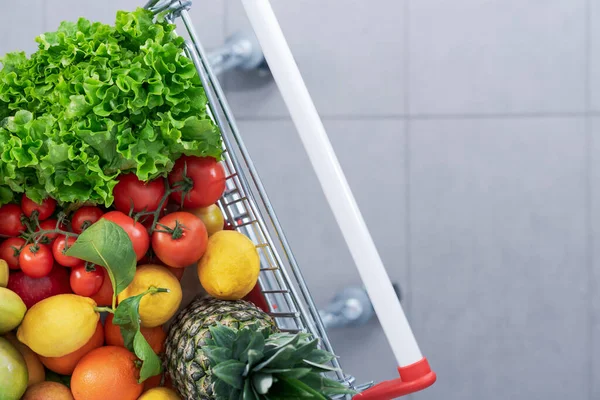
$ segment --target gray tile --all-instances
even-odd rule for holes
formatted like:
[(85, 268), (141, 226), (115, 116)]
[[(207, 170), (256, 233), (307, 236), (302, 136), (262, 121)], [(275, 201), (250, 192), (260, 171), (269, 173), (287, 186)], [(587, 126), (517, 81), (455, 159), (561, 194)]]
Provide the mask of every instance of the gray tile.
[(410, 126), (410, 214), (411, 284), (414, 330), (424, 352), (439, 375), (438, 384), (414, 399), (556, 400), (588, 398), (590, 353), (589, 334), (588, 260), (586, 254), (586, 200), (585, 124), (583, 119), (553, 119), (475, 120), (446, 120), (413, 122)]
[[(244, 137), (312, 293), (318, 305), (323, 307), (337, 291), (349, 285), (362, 284), (353, 262), (293, 125), (287, 121), (244, 121), (239, 124)], [(379, 121), (330, 121), (326, 123), (332, 142), (392, 280), (406, 287), (405, 237), (404, 121)], [(333, 344), (347, 373), (355, 375), (359, 381), (378, 380), (394, 377), (397, 373), (388, 345), (377, 322), (373, 321), (367, 326), (357, 329), (340, 329), (330, 331)]]
[[(133, 10), (144, 5), (146, 1), (134, 0), (107, 0), (99, 2), (95, 1), (65, 0), (45, 0), (47, 4), (46, 26), (48, 30), (55, 30), (63, 19), (75, 21), (81, 16), (91, 20), (110, 24), (114, 24), (116, 12), (120, 10)], [(190, 11), (195, 27), (203, 44), (208, 47), (213, 47), (219, 45), (223, 39), (224, 5), (224, 0), (213, 0), (210, 7), (199, 3), (194, 3)], [(180, 33), (184, 33), (180, 27)]]
[[(405, 1), (372, 0), (368, 2), (355, 0), (335, 0), (331, 1), (309, 0), (293, 1), (275, 0), (271, 2), (309, 90), (320, 113), (324, 115), (396, 115), (404, 113), (404, 33), (403, 24)], [(253, 74), (232, 74), (227, 82), (230, 101), (237, 115), (245, 117), (270, 116), (286, 116), (287, 112), (275, 84), (270, 80), (253, 75)], [(230, 33), (250, 28), (241, 2), (230, 0), (228, 4), (228, 17), (227, 28)]]
[(443, 0), (413, 0), (409, 7), (410, 112), (414, 114), (439, 114), (579, 112), (585, 109), (585, 25), (586, 17), (585, 0), (540, 0), (523, 2), (519, 0), (493, 0), (489, 1), (465, 0), (450, 2)]
[(29, 55), (37, 49), (37, 44), (34, 39), (44, 31), (43, 20), (43, 0), (23, 0), (25, 1), (13, 2), (11, 6), (3, 5), (0, 15), (0, 57), (8, 52), (19, 51), (24, 51)]

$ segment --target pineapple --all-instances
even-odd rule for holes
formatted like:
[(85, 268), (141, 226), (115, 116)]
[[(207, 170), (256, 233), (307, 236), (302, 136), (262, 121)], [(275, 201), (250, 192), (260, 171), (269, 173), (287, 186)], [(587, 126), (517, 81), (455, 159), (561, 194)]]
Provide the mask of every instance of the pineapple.
[(166, 343), (166, 369), (175, 387), (185, 400), (233, 399), (248, 400), (305, 398), (310, 399), (327, 399), (329, 395), (354, 393), (341, 383), (324, 377), (321, 373), (334, 370), (326, 364), (335, 357), (328, 352), (318, 349), (318, 340), (305, 333), (294, 334), (279, 333), (272, 318), (248, 301), (225, 301), (212, 298), (198, 298), (179, 313), (170, 328)]

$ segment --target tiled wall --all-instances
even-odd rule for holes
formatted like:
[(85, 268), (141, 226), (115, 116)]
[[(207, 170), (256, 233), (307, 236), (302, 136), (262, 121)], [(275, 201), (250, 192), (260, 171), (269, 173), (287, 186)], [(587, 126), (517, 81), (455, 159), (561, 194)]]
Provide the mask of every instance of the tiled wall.
[[(591, 0), (328, 0), (271, 0), (389, 272), (405, 291), (404, 303), (421, 347), (440, 376), (436, 386), (412, 399), (477, 400), (600, 399), (600, 312), (599, 273), (600, 185), (600, 83), (600, 39), (600, 8)], [(323, 306), (337, 290), (360, 281), (275, 85), (264, 78), (232, 73), (224, 78), (229, 100), (318, 304)], [(133, 8), (142, 0), (22, 0), (18, 2), (0, 0), (0, 51), (34, 48), (31, 38), (43, 29), (54, 29), (59, 21), (83, 15), (109, 21), (117, 8)], [(394, 378), (394, 362), (379, 326), (374, 322), (358, 329), (330, 332), (344, 367), (361, 381)], [(206, 48), (217, 46), (229, 34), (248, 26), (239, 0), (195, 1), (193, 14)]]

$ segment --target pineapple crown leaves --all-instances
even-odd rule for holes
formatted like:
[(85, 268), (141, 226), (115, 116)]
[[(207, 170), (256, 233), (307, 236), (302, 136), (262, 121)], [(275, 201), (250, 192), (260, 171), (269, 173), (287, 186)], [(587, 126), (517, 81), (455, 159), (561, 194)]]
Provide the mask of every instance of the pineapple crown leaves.
[(267, 399), (274, 400), (295, 398), (318, 399), (324, 400), (335, 394), (356, 394), (346, 386), (321, 374), (337, 370), (326, 364), (336, 357), (332, 354), (318, 348), (318, 340), (305, 333), (292, 334), (288, 333), (272, 333), (267, 329), (259, 329), (254, 325), (246, 326), (238, 331), (219, 324), (209, 328), (211, 337), (202, 348), (210, 362), (214, 384), (213, 392), (218, 400), (238, 399), (243, 400), (260, 400)]

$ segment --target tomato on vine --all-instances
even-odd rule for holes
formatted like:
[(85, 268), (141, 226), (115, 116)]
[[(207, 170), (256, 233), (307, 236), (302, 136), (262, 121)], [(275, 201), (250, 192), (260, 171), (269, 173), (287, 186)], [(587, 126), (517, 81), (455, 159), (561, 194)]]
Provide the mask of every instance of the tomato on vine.
[(96, 295), (102, 287), (104, 282), (105, 276), (104, 272), (98, 267), (93, 270), (87, 270), (84, 264), (72, 269), (70, 277), (70, 286), (74, 293), (78, 295), (88, 297)]
[(19, 264), (19, 258), (20, 250), (26, 243), (25, 239), (17, 237), (11, 237), (0, 243), (0, 258), (6, 261), (10, 269), (16, 270), (20, 269)]
[(49, 218), (54, 212), (56, 208), (56, 201), (49, 197), (43, 200), (41, 204), (37, 204), (37, 203), (31, 200), (24, 194), (21, 201), (21, 207), (24, 214), (29, 218), (31, 218), (35, 211), (37, 214), (38, 221), (43, 221)]
[(76, 211), (73, 215), (71, 219), (71, 223), (73, 231), (78, 234), (82, 233), (88, 227), (100, 219), (104, 213), (100, 208), (93, 206), (83, 206)]
[(152, 236), (152, 247), (154, 252), (159, 259), (168, 266), (175, 268), (184, 268), (198, 261), (202, 256), (206, 250), (208, 238), (207, 230), (201, 219), (190, 213), (186, 212), (175, 212), (160, 219)]
[(24, 274), (32, 278), (41, 278), (47, 276), (52, 270), (54, 263), (54, 259), (51, 250), (45, 244), (29, 244), (24, 247), (19, 256), (19, 265)]
[(52, 253), (57, 263), (65, 267), (75, 267), (82, 264), (83, 261), (77, 258), (65, 255), (66, 250), (76, 242), (76, 238), (72, 236), (67, 237), (64, 235), (59, 235), (53, 243), (52, 246)]
[(120, 211), (112, 211), (103, 215), (101, 219), (106, 219), (113, 222), (121, 227), (128, 235), (132, 243), (138, 261), (144, 257), (150, 246), (150, 240), (149, 235), (145, 227), (139, 222), (137, 222), (132, 218)]
[(0, 236), (4, 236), (13, 237), (19, 236), (21, 232), (25, 232), (26, 228), (22, 221), (22, 219), (24, 216), (21, 209), (18, 205), (14, 204), (8, 204), (0, 207)]
[(117, 210), (129, 215), (130, 212), (137, 213), (144, 211), (151, 212), (157, 210), (166, 192), (165, 181), (161, 178), (147, 182), (140, 181), (134, 173), (121, 176), (118, 183), (113, 190), (114, 200), (114, 205)]
[[(39, 228), (36, 229), (36, 233), (41, 230), (49, 231), (56, 230), (58, 221), (55, 219), (48, 219), (39, 223)], [(50, 244), (58, 237), (59, 233), (48, 233), (43, 235), (46, 241), (45, 244)], [(61, 230), (66, 230), (66, 226), (61, 223), (57, 228)]]
[(168, 180), (172, 189), (182, 188), (188, 191), (175, 190), (171, 195), (171, 199), (177, 204), (182, 204), (186, 208), (190, 208), (207, 207), (215, 203), (222, 195), (225, 189), (226, 183), (225, 171), (223, 165), (215, 159), (211, 157), (182, 156), (177, 160), (173, 169), (169, 175)]

